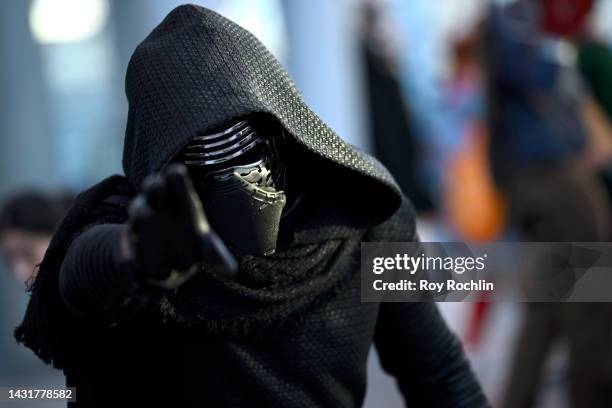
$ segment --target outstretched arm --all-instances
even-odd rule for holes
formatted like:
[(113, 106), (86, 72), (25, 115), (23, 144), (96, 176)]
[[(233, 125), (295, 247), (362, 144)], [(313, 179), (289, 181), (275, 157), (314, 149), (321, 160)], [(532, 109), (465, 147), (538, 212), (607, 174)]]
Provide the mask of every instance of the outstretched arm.
[(95, 320), (110, 323), (124, 319), (143, 304), (144, 298), (137, 296), (137, 286), (136, 269), (133, 262), (127, 257), (122, 246), (122, 242), (125, 238), (128, 226), (119, 224), (104, 224), (94, 226), (77, 237), (71, 245), (62, 265), (59, 278), (59, 289), (64, 301), (74, 315), (82, 319)]
[(214, 271), (233, 272), (236, 267), (235, 261), (215, 233), (210, 229), (200, 203), (183, 166), (171, 168), (162, 175), (149, 178), (143, 187), (143, 191), (130, 205), (130, 218), (128, 224), (107, 224), (97, 225), (84, 232), (73, 241), (63, 262), (59, 280), (60, 292), (65, 303), (77, 317), (110, 323), (126, 319), (151, 296), (161, 292), (161, 288), (174, 288), (186, 281), (197, 269), (194, 265), (205, 261), (209, 270)]

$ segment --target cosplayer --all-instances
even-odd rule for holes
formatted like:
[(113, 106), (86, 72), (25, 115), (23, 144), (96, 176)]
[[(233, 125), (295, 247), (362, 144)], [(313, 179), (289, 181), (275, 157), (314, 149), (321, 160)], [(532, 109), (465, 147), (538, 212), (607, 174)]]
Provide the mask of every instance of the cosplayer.
[(433, 303), (360, 303), (360, 246), (362, 241), (415, 241), (415, 213), (385, 169), (372, 158), (347, 145), (307, 107), (284, 69), (254, 36), (222, 16), (201, 7), (181, 6), (170, 13), (135, 50), (127, 71), (126, 86), (129, 108), (123, 158), (124, 176), (112, 176), (81, 194), (55, 235), (35, 281), (27, 313), (15, 336), (44, 360), (65, 371), (68, 386), (77, 387), (77, 406), (243, 407), (247, 406), (300, 407), (357, 407), (362, 404), (366, 386), (366, 361), (371, 344), (376, 343), (384, 369), (395, 376), (408, 404), (419, 407), (484, 407), (486, 402), (454, 335), (449, 331)]

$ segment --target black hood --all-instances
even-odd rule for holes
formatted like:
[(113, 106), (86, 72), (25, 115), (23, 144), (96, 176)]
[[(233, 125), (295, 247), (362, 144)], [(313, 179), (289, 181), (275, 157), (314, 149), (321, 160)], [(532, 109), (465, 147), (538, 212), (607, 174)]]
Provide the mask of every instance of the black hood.
[(307, 106), (286, 71), (265, 46), (248, 31), (213, 11), (194, 5), (184, 5), (173, 10), (136, 49), (129, 63), (126, 79), (126, 93), (130, 104), (124, 146), (123, 165), (126, 176), (133, 189), (137, 190), (146, 175), (160, 170), (195, 136), (243, 116), (258, 113), (269, 113), (283, 126), (286, 134), (307, 152), (338, 165), (344, 170), (339, 173), (350, 176), (358, 186), (374, 190), (377, 198), (371, 202), (383, 203), (387, 213), (394, 211), (399, 205), (401, 196), (399, 189), (388, 172), (379, 162), (344, 142)]
[[(285, 133), (288, 177), (305, 172), (308, 176), (291, 185), (291, 178), (286, 187), (304, 191), (298, 214), (293, 216), (288, 243), (271, 257), (245, 257), (241, 260), (239, 280), (227, 282), (203, 271), (177, 290), (149, 303), (147, 311), (159, 320), (189, 325), (199, 324), (211, 333), (230, 336), (246, 336), (264, 330), (292, 326), (309, 307), (332, 297), (356, 274), (361, 240), (370, 227), (391, 216), (401, 206), (401, 192), (387, 171), (376, 160), (346, 144), (306, 106), (285, 70), (263, 45), (249, 32), (214, 12), (197, 6), (181, 6), (172, 11), (137, 48), (129, 64), (126, 85), (129, 108), (123, 162), (126, 177), (112, 176), (80, 194), (55, 234), (40, 266), (24, 321), (16, 330), (16, 337), (44, 360), (60, 368), (79, 364), (81, 355), (87, 355), (115, 331), (77, 321), (67, 309), (58, 290), (59, 273), (66, 253), (75, 237), (95, 224), (124, 224), (128, 219), (128, 206), (146, 176), (163, 168), (194, 136), (240, 117), (255, 115), (272, 117)], [(317, 180), (313, 185), (302, 182), (309, 179)], [(405, 221), (413, 226), (413, 217)]]

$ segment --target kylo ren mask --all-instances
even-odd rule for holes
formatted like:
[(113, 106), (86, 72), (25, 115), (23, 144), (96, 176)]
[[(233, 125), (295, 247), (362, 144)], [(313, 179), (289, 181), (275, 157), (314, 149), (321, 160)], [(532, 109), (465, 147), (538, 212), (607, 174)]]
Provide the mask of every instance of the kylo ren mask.
[(193, 179), (194, 185), (202, 201), (206, 215), (211, 226), (235, 255), (269, 255), (275, 252), (281, 214), (286, 202), (285, 194), (278, 187), (281, 165), (273, 145), (274, 140), (258, 133), (252, 123), (246, 119), (221, 129), (193, 138), (183, 150), (180, 158), (187, 166)]

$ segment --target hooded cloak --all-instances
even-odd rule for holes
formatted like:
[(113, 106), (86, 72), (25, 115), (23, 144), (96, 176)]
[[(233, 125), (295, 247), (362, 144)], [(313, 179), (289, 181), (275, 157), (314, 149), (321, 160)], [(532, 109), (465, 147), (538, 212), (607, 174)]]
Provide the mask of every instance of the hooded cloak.
[[(80, 194), (56, 233), (41, 264), (23, 323), (16, 329), (16, 337), (45, 361), (65, 370), (68, 384), (78, 387), (78, 399), (83, 406), (114, 406), (120, 397), (138, 406), (155, 405), (198, 406), (205, 401), (212, 406), (359, 406), (365, 394), (365, 361), (375, 335), (384, 348), (386, 369), (397, 376), (403, 391), (434, 406), (445, 404), (454, 396), (472, 407), (486, 404), (453, 335), (449, 332), (433, 305), (390, 306), (384, 314), (380, 305), (360, 302), (360, 244), (366, 240), (414, 241), (414, 211), (385, 168), (374, 159), (344, 142), (306, 105), (283, 67), (252, 34), (211, 10), (187, 4), (174, 9), (135, 50), (126, 73), (126, 90), (129, 106), (123, 158), (124, 176), (112, 176)], [(58, 289), (58, 274), (73, 239), (95, 224), (123, 224), (128, 220), (127, 207), (147, 175), (162, 170), (193, 137), (242, 117), (266, 118), (278, 124), (286, 141), (282, 154), (289, 173), (287, 187), (305, 193), (297, 214), (281, 226), (282, 241), (273, 256), (240, 258), (239, 277), (230, 283), (202, 271), (179, 288), (156, 296), (128, 321), (108, 327), (74, 317), (63, 302)], [(401, 354), (413, 367), (396, 365)], [(419, 342), (416, 331), (427, 338)]]
[[(70, 333), (84, 328), (72, 322), (58, 292), (58, 274), (64, 257), (73, 239), (89, 227), (104, 223), (122, 223), (128, 220), (126, 208), (147, 175), (162, 170), (193, 137), (245, 116), (269, 116), (279, 123), (288, 142), (288, 166), (316, 174), (317, 200), (334, 201), (333, 189), (340, 189), (367, 209), (370, 219), (384, 220), (400, 206), (401, 192), (388, 172), (378, 161), (344, 142), (305, 103), (286, 71), (271, 53), (249, 32), (213, 11), (193, 5), (184, 5), (173, 10), (136, 49), (129, 62), (125, 84), (129, 107), (124, 145), (123, 164), (125, 176), (112, 176), (81, 194), (58, 229), (42, 262), (32, 289), (32, 297), (23, 323), (16, 331), (17, 338), (31, 348), (45, 361), (65, 367)], [(227, 309), (249, 309), (256, 303), (274, 304), (274, 311), (258, 309), (257, 315), (268, 322), (287, 316), (297, 305), (287, 308), (283, 304), (301, 285), (301, 303), (312, 301), (321, 291), (330, 289), (343, 278), (337, 274), (328, 277), (330, 245), (340, 252), (339, 244), (327, 242), (316, 249), (316, 244), (352, 234), (359, 229), (355, 222), (363, 224), (365, 219), (356, 220), (347, 215), (335, 214), (330, 207), (329, 214), (317, 214), (318, 220), (309, 219), (308, 225), (317, 232), (301, 240), (314, 246), (287, 253), (281, 252), (269, 259), (249, 258), (243, 260), (241, 269), (274, 270), (247, 276), (248, 281), (258, 280), (256, 288), (213, 282), (189, 285), (159, 301), (165, 315), (187, 323), (207, 320), (208, 326), (231, 325), (233, 332), (249, 330), (253, 316), (228, 314)], [(238, 305), (221, 290), (212, 290), (205, 302), (200, 290), (211, 285), (230, 286), (241, 299)], [(285, 263), (283, 271), (293, 270), (295, 280), (277, 276), (281, 271), (269, 264)], [(222, 322), (203, 312), (202, 308), (211, 309), (229, 317)], [(324, 285), (312, 284), (327, 279)]]

